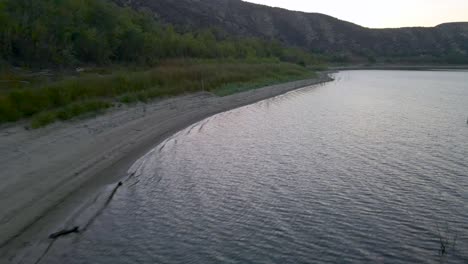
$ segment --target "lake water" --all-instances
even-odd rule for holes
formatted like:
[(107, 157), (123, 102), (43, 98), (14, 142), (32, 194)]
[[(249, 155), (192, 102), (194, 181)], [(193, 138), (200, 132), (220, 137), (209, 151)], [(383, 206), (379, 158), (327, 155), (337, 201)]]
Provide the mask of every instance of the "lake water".
[[(47, 263), (271, 263), (468, 263), (468, 72), (370, 71), (348, 71), (335, 74), (336, 82), (302, 89), (245, 107), (217, 115), (176, 134), (143, 158), (132, 169), (137, 172), (118, 192), (109, 206), (75, 242), (70, 250), (49, 257)], [(445, 254), (441, 254), (441, 239), (446, 246)]]

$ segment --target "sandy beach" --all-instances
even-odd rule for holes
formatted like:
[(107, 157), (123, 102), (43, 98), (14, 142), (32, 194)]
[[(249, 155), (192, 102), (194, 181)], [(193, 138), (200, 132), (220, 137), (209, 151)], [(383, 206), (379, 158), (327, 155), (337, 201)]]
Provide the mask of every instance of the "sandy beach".
[(125, 177), (130, 166), (139, 158), (167, 137), (184, 128), (209, 116), (282, 94), (298, 88), (318, 84), (332, 80), (327, 73), (320, 73), (318, 78), (293, 82), (271, 86), (223, 97), (218, 97), (209, 93), (199, 93), (166, 99), (147, 104), (119, 107), (99, 116), (63, 123), (58, 123), (42, 129), (34, 130), (25, 129), (25, 123), (0, 128), (0, 162), (2, 169), (0, 176), (0, 207), (2, 211), (0, 219), (0, 259), (13, 260), (18, 249), (33, 245), (34, 240), (46, 239), (51, 231), (59, 227), (61, 222), (73, 215), (85, 201), (104, 188), (109, 188)]

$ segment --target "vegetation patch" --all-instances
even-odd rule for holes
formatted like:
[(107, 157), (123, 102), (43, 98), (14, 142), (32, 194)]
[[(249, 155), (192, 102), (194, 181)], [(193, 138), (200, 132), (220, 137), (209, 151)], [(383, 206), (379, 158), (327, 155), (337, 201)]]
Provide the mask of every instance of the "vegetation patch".
[(66, 121), (76, 117), (91, 113), (95, 113), (102, 110), (109, 108), (113, 106), (113, 104), (109, 102), (96, 100), (74, 103), (65, 107), (53, 110), (42, 112), (34, 116), (31, 121), (31, 128), (40, 128), (55, 122), (58, 120)]
[(248, 82), (240, 83), (232, 83), (224, 85), (218, 88), (213, 91), (216, 95), (221, 96), (225, 96), (237, 93), (255, 89), (272, 85), (282, 83), (300, 80), (314, 78), (318, 75), (314, 72), (307, 72), (305, 73), (289, 74), (285, 74), (281, 76), (277, 76), (270, 78), (265, 77), (260, 79)]
[(287, 47), (279, 42), (255, 38), (230, 36), (219, 30), (209, 29), (187, 32), (177, 31), (169, 25), (162, 25), (149, 14), (122, 7), (109, 0), (0, 0), (0, 91), (0, 124), (25, 119), (32, 119), (32, 127), (40, 127), (58, 120), (65, 120), (110, 107), (114, 102), (131, 103), (199, 91), (207, 91), (222, 95), (273, 83), (307, 77), (311, 72), (307, 67), (318, 65), (320, 59), (309, 52), (293, 47)]
[(187, 32), (177, 32), (173, 27), (160, 24), (149, 14), (118, 6), (111, 0), (43, 0), (39, 1), (25, 0), (0, 0), (0, 64), (7, 64), (38, 68), (49, 67), (67, 67), (91, 64), (97, 65), (128, 64), (154, 66), (162, 60), (173, 58), (237, 59), (260, 58), (274, 58), (303, 65), (315, 63), (318, 59), (310, 53), (298, 48), (286, 47), (277, 41), (264, 40), (257, 38), (233, 37), (219, 30), (209, 29)]
[(37, 128), (59, 120), (68, 120), (78, 116), (95, 112), (111, 107), (116, 102), (124, 103), (145, 102), (154, 99), (201, 91), (213, 92), (218, 95), (222, 96), (271, 84), (314, 77), (314, 72), (308, 68), (295, 64), (266, 60), (241, 61), (237, 60), (226, 61), (222, 60), (170, 60), (148, 70), (140, 71), (118, 71), (106, 74), (86, 73), (81, 75), (61, 78), (56, 81), (45, 82), (35, 85), (0, 91), (0, 123), (12, 122), (27, 118), (32, 118), (32, 127)]

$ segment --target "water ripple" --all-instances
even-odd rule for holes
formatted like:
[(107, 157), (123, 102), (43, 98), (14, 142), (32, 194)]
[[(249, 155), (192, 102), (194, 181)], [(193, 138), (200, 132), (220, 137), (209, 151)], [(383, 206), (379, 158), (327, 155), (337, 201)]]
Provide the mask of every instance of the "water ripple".
[[(217, 115), (194, 125), (170, 138), (135, 164), (129, 172), (134, 175), (131, 185), (124, 186), (107, 209), (64, 257), (53, 257), (48, 263), (357, 263), (466, 263), (468, 256), (468, 130), (463, 118), (468, 112), (468, 73), (459, 72), (351, 71), (335, 74), (336, 81), (322, 86), (305, 88), (249, 106)], [(440, 239), (452, 242), (457, 237), (456, 247), (449, 243), (447, 256), (439, 256)]]

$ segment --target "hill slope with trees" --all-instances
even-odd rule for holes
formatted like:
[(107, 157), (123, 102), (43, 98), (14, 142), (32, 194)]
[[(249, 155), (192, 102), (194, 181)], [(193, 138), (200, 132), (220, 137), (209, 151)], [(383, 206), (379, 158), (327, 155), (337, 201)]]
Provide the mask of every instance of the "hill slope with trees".
[(298, 48), (288, 48), (276, 41), (269, 41), (258, 38), (236, 36), (232, 37), (209, 29), (180, 33), (175, 31), (173, 27), (159, 24), (151, 15), (137, 12), (129, 8), (120, 7), (108, 0), (43, 0), (39, 1), (29, 0), (0, 0), (0, 59), (8, 63), (21, 66), (40, 67), (58, 66), (65, 67), (83, 64), (92, 64), (131, 63), (141, 65), (152, 65), (169, 58), (218, 58), (222, 59), (231, 58), (239, 59), (254, 58), (277, 58), (283, 61), (306, 64), (315, 62), (313, 56)]
[[(288, 47), (276, 41), (244, 36), (230, 36), (221, 31), (207, 29), (179, 32), (169, 25), (163, 25), (150, 14), (119, 6), (108, 0), (0, 0), (0, 100), (0, 124), (31, 118), (31, 127), (40, 127), (59, 120), (68, 120), (81, 115), (124, 104), (200, 91), (209, 91), (220, 95), (224, 95), (275, 83), (315, 77), (314, 72), (305, 66), (315, 65), (317, 60), (313, 55), (299, 48)], [(51, 69), (44, 74), (41, 69)]]
[(233, 35), (255, 37), (278, 40), (288, 45), (302, 48), (310, 52), (325, 54), (334, 61), (365, 60), (373, 61), (377, 59), (383, 62), (460, 63), (468, 63), (468, 23), (449, 23), (430, 28), (415, 27), (411, 28), (385, 29), (371, 29), (363, 27), (325, 15), (317, 13), (308, 13), (292, 11), (244, 2), (239, 0), (112, 0), (123, 6), (128, 6), (138, 10), (146, 10), (162, 21), (177, 25), (183, 30), (189, 31), (198, 28), (217, 27)]

